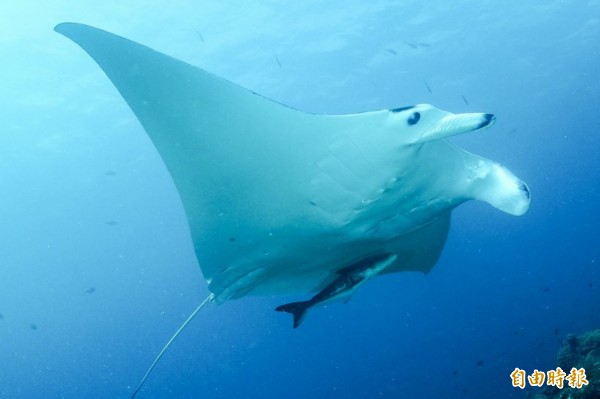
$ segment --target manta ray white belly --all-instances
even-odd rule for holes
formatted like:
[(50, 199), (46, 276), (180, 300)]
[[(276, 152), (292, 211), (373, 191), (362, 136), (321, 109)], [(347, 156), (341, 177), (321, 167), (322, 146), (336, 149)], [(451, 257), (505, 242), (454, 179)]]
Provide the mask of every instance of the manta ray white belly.
[(423, 104), (409, 107), (347, 115), (311, 115), (283, 106), (197, 68), (110, 33), (84, 25), (67, 23), (56, 26), (56, 30), (75, 41), (90, 54), (111, 79), (140, 121), (159, 152), (174, 180), (186, 212), (198, 260), (216, 303), (250, 294), (286, 293), (318, 290), (333, 280), (336, 270), (378, 253), (394, 253), (398, 257), (384, 272), (429, 271), (438, 259), (447, 235), (451, 209), (470, 199), (483, 200), (505, 212), (517, 215), (524, 213), (530, 204), (527, 186), (499, 164), (469, 153), (445, 141), (446, 137), (487, 127), (495, 121), (490, 114), (451, 114)]

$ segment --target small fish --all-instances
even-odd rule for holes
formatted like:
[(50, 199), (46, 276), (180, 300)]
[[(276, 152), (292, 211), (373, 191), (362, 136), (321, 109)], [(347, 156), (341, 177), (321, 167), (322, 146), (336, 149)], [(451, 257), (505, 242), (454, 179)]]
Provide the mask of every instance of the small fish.
[(414, 49), (418, 49), (418, 46), (414, 43), (410, 43), (412, 42), (405, 41), (405, 44), (410, 47)]
[(470, 105), (469, 101), (467, 99), (464, 95), (461, 95), (462, 100), (463, 100), (466, 105)]
[(199, 31), (196, 31), (196, 32), (202, 43), (204, 43), (204, 39), (202, 35)]
[(0, 320), (3, 320), (4, 318), (3, 314), (1, 312), (0, 314)]
[(293, 317), (293, 327), (296, 328), (302, 323), (308, 309), (319, 303), (339, 299), (347, 299), (359, 286), (385, 269), (397, 258), (397, 254), (389, 253), (372, 256), (337, 271), (337, 277), (333, 281), (314, 296), (310, 300), (290, 303), (276, 307), (276, 311), (291, 313)]
[(554, 335), (558, 335), (559, 334), (559, 330), (560, 329), (556, 328), (554, 330)]
[(275, 58), (275, 59), (280, 69), (282, 66), (282, 65), (280, 61), (276, 55)]
[(550, 288), (548, 287), (544, 287), (542, 291), (545, 292), (549, 292), (550, 290)]
[(114, 226), (118, 225), (118, 222), (113, 220), (109, 220), (111, 221), (107, 221), (104, 223), (110, 226)]
[(38, 327), (36, 324), (32, 323), (30, 325), (30, 329), (35, 331), (36, 329), (37, 331)]
[(588, 285), (591, 289), (593, 286), (592, 282), (589, 282)]
[(86, 289), (85, 292), (90, 294), (95, 292), (96, 290), (96, 288), (94, 287), (90, 287)]
[(112, 170), (109, 170), (105, 172), (105, 175), (108, 176), (116, 176), (117, 174), (116, 172)]
[(484, 362), (483, 360), (479, 360), (476, 362), (476, 366), (478, 367), (482, 367), (484, 366)]
[(426, 82), (425, 81), (425, 85), (429, 93), (432, 94), (432, 90), (428, 83)]
[(420, 47), (422, 47), (426, 48), (431, 47), (431, 44), (427, 42), (419, 42), (416, 44)]
[(397, 53), (394, 49), (390, 48), (387, 48), (386, 51), (391, 54), (393, 55), (397, 55)]

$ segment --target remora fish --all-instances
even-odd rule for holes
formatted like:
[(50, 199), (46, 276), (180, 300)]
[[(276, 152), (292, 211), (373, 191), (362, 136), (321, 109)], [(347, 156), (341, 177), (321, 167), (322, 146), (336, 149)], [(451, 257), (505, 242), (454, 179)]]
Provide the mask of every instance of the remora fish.
[(308, 309), (319, 303), (340, 299), (348, 298), (358, 287), (372, 277), (376, 276), (396, 260), (397, 255), (390, 253), (371, 256), (351, 265), (338, 270), (336, 273), (339, 276), (314, 296), (310, 300), (290, 303), (279, 306), (274, 310), (291, 313), (293, 317), (293, 327), (296, 328), (302, 323)]

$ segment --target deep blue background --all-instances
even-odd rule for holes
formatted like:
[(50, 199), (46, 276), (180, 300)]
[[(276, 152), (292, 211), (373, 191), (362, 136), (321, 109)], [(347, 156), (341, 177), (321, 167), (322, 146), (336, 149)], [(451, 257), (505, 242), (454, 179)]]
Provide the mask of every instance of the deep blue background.
[(499, 121), (492, 129), (452, 140), (469, 150), (501, 162), (529, 184), (534, 199), (525, 217), (510, 217), (482, 203), (468, 203), (455, 210), (449, 238), (441, 260), (429, 275), (402, 274), (378, 278), (363, 287), (347, 305), (335, 304), (312, 311), (301, 328), (292, 331), (290, 318), (272, 310), (293, 298), (248, 298), (205, 308), (163, 358), (139, 398), (348, 398), (525, 397), (525, 393), (511, 386), (509, 374), (514, 368), (552, 370), (558, 346), (565, 335), (600, 327), (600, 139), (600, 45), (600, 3), (596, 0), (532, 2), (460, 1), (300, 2), (269, 1), (220, 3), (183, 1), (87, 2), (83, 1), (7, 2), (0, 5), (0, 123), (0, 398), (127, 398), (165, 341), (208, 292), (194, 257), (181, 205), (166, 169), (129, 109), (105, 76), (81, 49), (51, 30), (55, 24), (67, 20), (92, 24), (132, 39), (196, 65), (292, 107), (319, 113), (343, 113), (396, 107), (423, 102), (454, 112), (493, 112)]

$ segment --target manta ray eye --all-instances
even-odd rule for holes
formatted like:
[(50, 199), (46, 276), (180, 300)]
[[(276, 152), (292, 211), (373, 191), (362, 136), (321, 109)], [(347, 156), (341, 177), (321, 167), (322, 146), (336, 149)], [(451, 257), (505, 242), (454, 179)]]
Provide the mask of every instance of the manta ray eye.
[(419, 112), (414, 112), (408, 119), (407, 121), (409, 125), (414, 125), (419, 121), (421, 116)]

